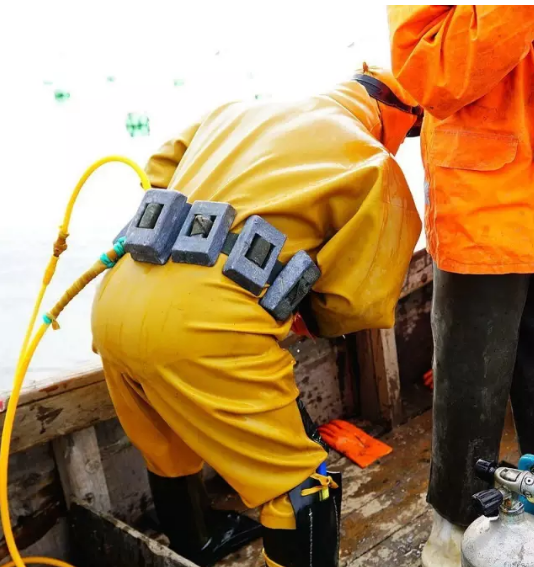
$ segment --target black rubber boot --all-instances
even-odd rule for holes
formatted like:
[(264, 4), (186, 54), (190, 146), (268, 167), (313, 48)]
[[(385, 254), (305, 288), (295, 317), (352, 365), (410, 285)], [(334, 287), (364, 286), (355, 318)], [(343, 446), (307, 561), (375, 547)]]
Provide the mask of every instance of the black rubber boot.
[(341, 508), (341, 474), (328, 472), (339, 488), (329, 488), (330, 496), (327, 500), (321, 500), (319, 494), (302, 497), (302, 490), (316, 485), (316, 481), (310, 478), (288, 494), (296, 517), (296, 530), (270, 529), (265, 528), (264, 535), (264, 546), (265, 554), (269, 559), (283, 567), (338, 567), (339, 561), (340, 514)]
[(170, 478), (161, 477), (149, 472), (149, 480), (156, 512), (163, 532), (170, 540), (170, 546), (175, 552), (202, 567), (208, 567), (262, 535), (263, 528), (259, 523), (246, 516), (230, 511), (213, 510), (200, 473), (184, 477)]

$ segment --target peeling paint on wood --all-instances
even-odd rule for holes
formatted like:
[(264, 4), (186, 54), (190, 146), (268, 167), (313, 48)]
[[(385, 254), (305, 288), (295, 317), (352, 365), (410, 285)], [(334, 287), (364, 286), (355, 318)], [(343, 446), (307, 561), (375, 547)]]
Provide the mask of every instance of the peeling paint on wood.
[(314, 342), (308, 339), (304, 339), (291, 346), (289, 349), (296, 362), (294, 369), (296, 383), (301, 393), (302, 399), (311, 417), (319, 424), (325, 423), (335, 418), (346, 416), (338, 373), (338, 358), (339, 352), (335, 342), (324, 339), (318, 339)]

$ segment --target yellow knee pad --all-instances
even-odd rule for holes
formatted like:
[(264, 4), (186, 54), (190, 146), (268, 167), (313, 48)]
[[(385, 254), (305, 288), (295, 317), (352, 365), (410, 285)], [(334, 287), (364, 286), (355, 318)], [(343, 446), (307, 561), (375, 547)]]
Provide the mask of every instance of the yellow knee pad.
[(261, 511), (260, 520), (263, 526), (272, 529), (277, 529), (296, 530), (296, 522), (293, 508), (290, 502), (288, 494), (284, 494), (264, 504)]
[[(261, 511), (260, 520), (264, 527), (272, 529), (296, 530), (296, 522), (294, 512), (287, 493), (280, 496), (264, 504)], [(262, 553), (267, 567), (284, 567), (268, 557), (264, 549)]]

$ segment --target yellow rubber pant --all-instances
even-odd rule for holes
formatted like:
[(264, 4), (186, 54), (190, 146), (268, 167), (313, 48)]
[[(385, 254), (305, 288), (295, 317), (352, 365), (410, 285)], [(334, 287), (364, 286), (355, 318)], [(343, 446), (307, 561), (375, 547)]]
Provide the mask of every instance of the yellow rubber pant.
[(100, 353), (109, 390), (119, 419), (128, 437), (144, 456), (148, 469), (160, 476), (175, 477), (198, 473), (206, 461), (238, 492), (247, 507), (263, 506), (260, 520), (267, 527), (275, 529), (295, 529), (295, 520), (287, 493), (311, 475), (326, 458), (326, 452), (307, 436), (296, 400), (298, 394), (293, 375), (294, 359), (277, 342), (288, 333), (290, 322), (280, 325), (257, 304), (258, 299), (221, 275), (219, 263), (212, 268), (169, 263), (162, 267), (136, 263), (127, 255), (105, 278), (97, 294), (93, 309), (93, 337), (95, 350)]

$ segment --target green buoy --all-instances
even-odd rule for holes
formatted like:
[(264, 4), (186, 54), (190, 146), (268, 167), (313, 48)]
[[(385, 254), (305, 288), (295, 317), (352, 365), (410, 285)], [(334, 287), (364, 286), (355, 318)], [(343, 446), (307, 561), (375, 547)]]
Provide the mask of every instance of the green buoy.
[(54, 94), (55, 100), (59, 102), (63, 102), (69, 99), (71, 95), (68, 91), (63, 90), (59, 89), (55, 89)]
[(150, 136), (150, 123), (149, 118), (146, 114), (134, 113), (128, 113), (126, 120), (126, 128), (128, 132), (131, 137), (146, 136)]

